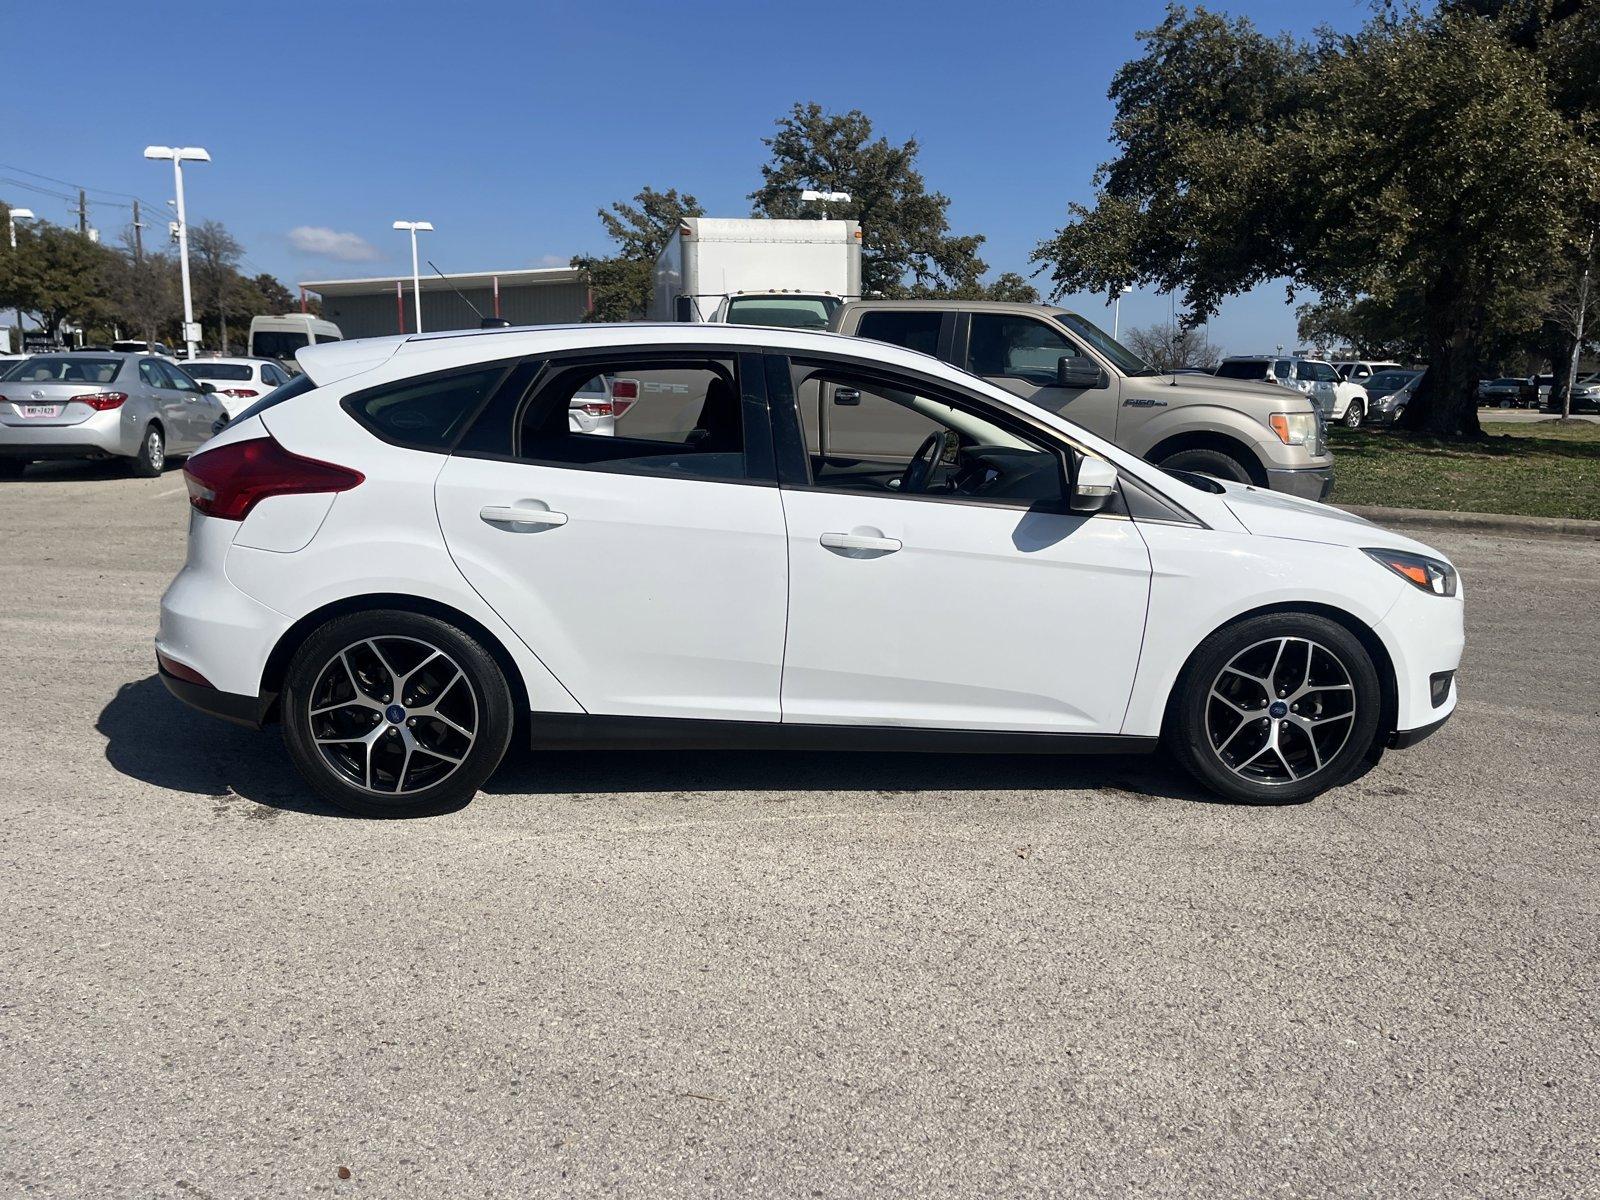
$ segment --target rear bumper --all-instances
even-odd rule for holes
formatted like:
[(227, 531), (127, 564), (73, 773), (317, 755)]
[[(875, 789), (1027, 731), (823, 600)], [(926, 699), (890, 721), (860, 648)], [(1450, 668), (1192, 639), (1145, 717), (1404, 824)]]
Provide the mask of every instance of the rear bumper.
[(71, 425), (0, 425), (0, 457), (36, 460), (56, 458), (73, 458), (135, 455), (138, 449), (138, 429), (124, 430), (124, 413), (122, 408), (96, 414), (81, 422)]
[(239, 724), (258, 729), (265, 724), (266, 717), (276, 697), (272, 695), (262, 697), (223, 692), (216, 688), (178, 678), (166, 670), (158, 660), (158, 672), (163, 683), (172, 695), (192, 708)]
[(1273, 490), (1320, 502), (1326, 499), (1333, 489), (1334, 477), (1332, 465), (1325, 467), (1286, 469), (1267, 468), (1268, 485)]

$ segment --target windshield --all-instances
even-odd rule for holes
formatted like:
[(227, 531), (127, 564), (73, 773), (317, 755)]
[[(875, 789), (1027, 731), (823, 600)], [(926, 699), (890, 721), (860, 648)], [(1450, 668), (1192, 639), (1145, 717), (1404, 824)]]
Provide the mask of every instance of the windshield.
[(2, 378), (8, 381), (35, 382), (78, 382), (102, 384), (113, 382), (117, 376), (124, 360), (112, 358), (88, 358), (44, 355), (25, 360), (11, 367)]
[(242, 364), (219, 363), (199, 361), (185, 363), (184, 366), (189, 375), (197, 379), (213, 379), (239, 381), (248, 381), (254, 379), (250, 365)]
[(1089, 321), (1075, 313), (1054, 313), (1055, 320), (1072, 333), (1086, 342), (1099, 353), (1112, 361), (1120, 372), (1128, 376), (1151, 376), (1159, 373), (1136, 354)]
[(726, 323), (736, 324), (819, 330), (825, 329), (833, 313), (842, 303), (837, 297), (795, 296), (791, 297), (752, 296), (731, 298), (727, 304)]
[(310, 344), (309, 334), (303, 332), (259, 330), (251, 335), (251, 355), (255, 357), (266, 357), (285, 360), (292, 359), (297, 350), (306, 347)]

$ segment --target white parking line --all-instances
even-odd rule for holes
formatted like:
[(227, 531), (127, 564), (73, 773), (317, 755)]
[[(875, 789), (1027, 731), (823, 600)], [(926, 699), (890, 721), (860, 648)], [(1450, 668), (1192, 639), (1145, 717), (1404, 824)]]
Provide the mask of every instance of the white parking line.
[(186, 485), (166, 490), (158, 493), (155, 498), (162, 498), (182, 493), (187, 490)]

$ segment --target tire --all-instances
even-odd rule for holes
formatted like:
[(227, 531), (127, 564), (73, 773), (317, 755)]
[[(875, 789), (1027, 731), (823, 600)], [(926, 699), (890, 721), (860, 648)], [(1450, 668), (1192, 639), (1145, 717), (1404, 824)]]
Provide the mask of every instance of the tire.
[(1344, 426), (1349, 429), (1356, 429), (1362, 425), (1365, 414), (1365, 404), (1359, 400), (1352, 400), (1341, 420)]
[[(1348, 780), (1370, 762), (1379, 734), (1383, 694), (1378, 672), (1362, 642), (1345, 627), (1327, 618), (1305, 613), (1275, 613), (1247, 619), (1211, 634), (1192, 655), (1175, 686), (1163, 738), (1172, 754), (1203, 786), (1230, 800), (1254, 804), (1292, 803), (1307, 800)], [(1272, 694), (1257, 679), (1274, 679)]]
[(1254, 481), (1246, 464), (1228, 453), (1213, 449), (1197, 448), (1178, 451), (1162, 460), (1158, 465), (1167, 470), (1193, 472), (1232, 482), (1250, 484)]
[(17, 458), (0, 458), (0, 479), (9, 480), (21, 479), (28, 465), (28, 460)]
[(140, 448), (133, 460), (130, 469), (132, 474), (139, 477), (156, 477), (162, 474), (166, 463), (166, 451), (164, 435), (160, 427), (153, 423), (147, 426), (141, 441)]
[(285, 740), (296, 767), (318, 794), (346, 811), (369, 817), (414, 817), (454, 810), (468, 803), (501, 762), (510, 743), (514, 723), (512, 695), (502, 670), (478, 641), (443, 620), (399, 610), (376, 610), (335, 618), (312, 633), (297, 650), (288, 667), (281, 703)]

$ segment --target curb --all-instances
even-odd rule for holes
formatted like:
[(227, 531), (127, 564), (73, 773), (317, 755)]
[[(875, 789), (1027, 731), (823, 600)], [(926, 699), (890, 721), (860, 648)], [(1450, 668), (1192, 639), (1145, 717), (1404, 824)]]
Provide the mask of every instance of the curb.
[(1575, 537), (1600, 540), (1600, 521), (1571, 518), (1556, 518), (1486, 513), (1412, 509), (1375, 506), (1335, 505), (1343, 510), (1383, 525), (1405, 526), (1410, 525), (1473, 531), (1517, 534), (1530, 537)]

